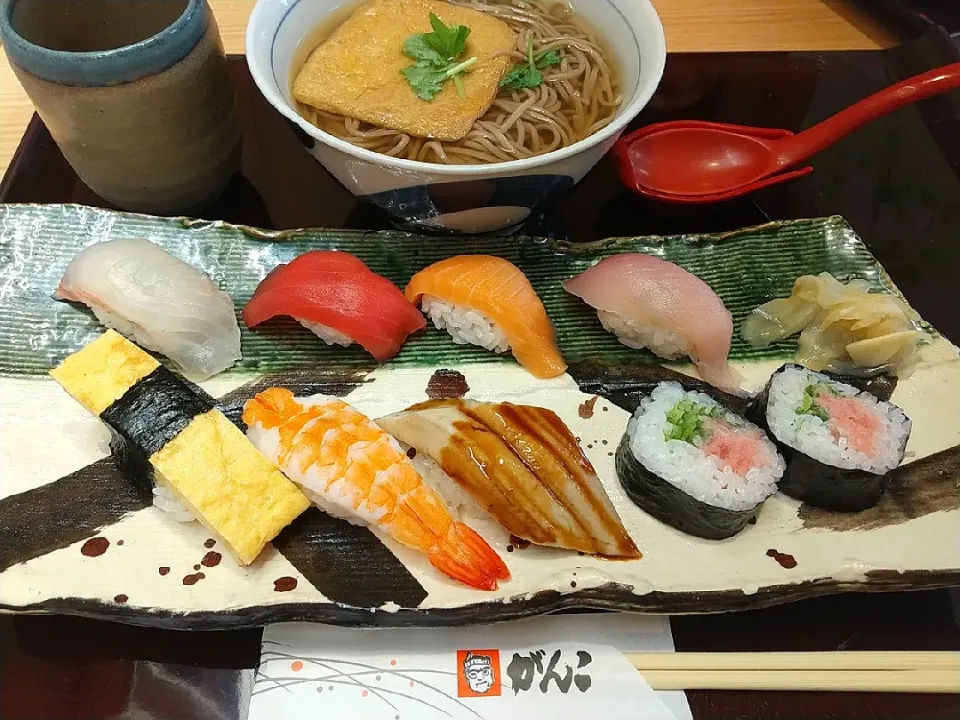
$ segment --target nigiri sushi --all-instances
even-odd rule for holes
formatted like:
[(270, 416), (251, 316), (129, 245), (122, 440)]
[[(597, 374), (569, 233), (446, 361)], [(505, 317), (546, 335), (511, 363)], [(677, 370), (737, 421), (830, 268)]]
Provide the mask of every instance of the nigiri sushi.
[(115, 332), (110, 330), (67, 358), (49, 373), (70, 395), (111, 429), (111, 447), (117, 467), (146, 491), (154, 490), (155, 506), (182, 521), (199, 520), (232, 553), (242, 567), (251, 564), (269, 541), (311, 505), (305, 495), (253, 446), (245, 436), (222, 412), (214, 408), (212, 400), (194, 392), (183, 380), (159, 364), (157, 360)]
[(518, 268), (508, 261), (498, 257), (479, 255), (462, 255), (437, 262), (416, 274), (405, 289), (406, 299), (415, 304), (420, 303), (422, 309), (438, 329), (446, 329), (457, 344), (474, 344), (499, 354), (511, 349), (518, 362), (537, 378), (553, 378), (563, 373), (567, 366), (555, 342), (555, 332), (542, 303), (528, 280)]
[(88, 305), (100, 322), (126, 336), (143, 347), (164, 354), (191, 380), (204, 380), (230, 367), (241, 358), (240, 331), (232, 299), (203, 273), (171, 255), (158, 245), (143, 239), (122, 239), (97, 243), (83, 250), (69, 263), (55, 294), (56, 299), (82, 303)]
[(555, 413), (545, 408), (507, 403), (485, 403), (467, 400), (429, 401), (378, 420), (378, 424), (403, 442), (430, 456), (459, 487), (471, 495), (482, 512), (490, 514), (511, 533), (532, 543), (627, 559), (640, 558), (640, 553), (623, 526), (592, 465), (584, 455), (571, 431)]
[(492, 590), (511, 574), (497, 553), (470, 527), (453, 519), (440, 496), (425, 483), (396, 440), (360, 412), (341, 400), (320, 396), (298, 399), (287, 389), (269, 388), (246, 403), (242, 417), (248, 428), (248, 437), (261, 452), (276, 463), (289, 478), (299, 485), (316, 505), (331, 514), (357, 524), (373, 526), (400, 543), (425, 553), (433, 566), (450, 577), (478, 589)]
[(641, 253), (623, 253), (606, 258), (579, 275), (562, 283), (564, 289), (594, 307), (604, 328), (618, 337), (621, 343), (637, 349), (648, 348), (660, 357), (673, 360), (687, 355), (696, 365), (703, 379), (718, 388), (729, 390), (739, 388), (739, 374), (727, 364), (733, 331), (732, 316), (718, 296), (705, 282), (675, 264)]
[(310, 251), (273, 270), (260, 284), (243, 311), (244, 322), (250, 328), (279, 315), (291, 316), (327, 343), (345, 346), (358, 343), (381, 363), (396, 355), (410, 334), (424, 328), (426, 324), (422, 316), (393, 283), (372, 271), (358, 258), (348, 253), (335, 251)]

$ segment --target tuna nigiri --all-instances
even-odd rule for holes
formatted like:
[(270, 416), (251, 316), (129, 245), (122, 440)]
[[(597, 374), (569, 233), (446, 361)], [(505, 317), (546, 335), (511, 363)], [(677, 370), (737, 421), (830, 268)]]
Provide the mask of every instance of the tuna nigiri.
[(329, 345), (349, 346), (355, 342), (360, 345), (379, 361), (384, 361), (396, 355), (410, 334), (424, 328), (426, 324), (421, 314), (404, 297), (402, 292), (389, 280), (373, 272), (358, 258), (348, 253), (335, 251), (313, 251), (301, 255), (288, 264), (277, 267), (262, 281), (242, 313), (247, 327), (253, 327), (279, 315), (291, 316), (313, 332)]
[(371, 420), (340, 399), (321, 396), (299, 399), (286, 389), (270, 388), (246, 403), (242, 419), (248, 426), (248, 437), (261, 452), (276, 463), (288, 477), (300, 486), (311, 501), (331, 514), (357, 524), (370, 525), (400, 543), (425, 553), (433, 566), (450, 577), (478, 589), (493, 590), (501, 580), (510, 579), (510, 571), (493, 549), (470, 527), (453, 519), (440, 496), (426, 484), (396, 440)]
[(97, 243), (83, 250), (70, 262), (55, 294), (57, 299), (83, 303), (89, 306), (100, 322), (126, 336), (142, 347), (165, 354), (190, 379), (203, 380), (230, 367), (241, 357), (240, 332), (232, 299), (203, 273), (169, 254), (159, 246), (144, 239), (122, 239)]
[(567, 366), (555, 342), (555, 332), (542, 303), (525, 275), (513, 264), (499, 257), (479, 255), (462, 255), (438, 262), (417, 273), (406, 287), (405, 294), (410, 302), (419, 304), (438, 329), (446, 329), (457, 344), (474, 344), (499, 354), (511, 349), (518, 362), (537, 378), (551, 378), (563, 373)]
[(672, 263), (640, 253), (623, 253), (606, 258), (579, 275), (562, 283), (566, 291), (580, 298), (596, 309), (601, 323), (625, 345), (636, 348), (647, 348), (661, 357), (672, 359), (690, 356), (704, 380), (721, 389), (734, 389), (739, 386), (740, 376), (727, 364), (733, 330), (732, 316), (715, 292), (701, 279)]

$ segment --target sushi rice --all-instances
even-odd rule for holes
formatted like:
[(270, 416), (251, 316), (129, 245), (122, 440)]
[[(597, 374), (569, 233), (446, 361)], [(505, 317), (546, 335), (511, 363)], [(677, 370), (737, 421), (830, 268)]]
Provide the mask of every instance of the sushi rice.
[(169, 517), (178, 522), (185, 523), (193, 522), (196, 518), (169, 489), (159, 485), (154, 485), (152, 489), (153, 498), (152, 501), (153, 506), (162, 511)]
[(310, 321), (305, 319), (298, 319), (298, 322), (304, 327), (308, 329), (329, 346), (337, 345), (347, 347), (353, 344), (354, 340), (350, 337), (328, 326)]
[[(822, 463), (839, 468), (864, 470), (877, 474), (883, 474), (897, 467), (901, 460), (901, 451), (912, 424), (901, 409), (890, 403), (881, 401), (872, 395), (835, 380), (826, 375), (797, 367), (790, 367), (777, 374), (771, 383), (767, 405), (767, 419), (771, 432), (783, 443)], [(866, 454), (855, 449), (843, 434), (836, 432), (835, 421), (800, 412), (807, 388), (815, 385), (827, 386), (834, 395), (843, 398), (855, 398), (860, 404), (862, 411), (873, 415), (878, 421), (879, 430), (875, 440), (875, 454)]]
[[(658, 385), (650, 395), (641, 401), (641, 405), (629, 422), (627, 432), (632, 453), (648, 470), (693, 498), (712, 506), (734, 511), (753, 509), (777, 490), (777, 484), (785, 469), (785, 463), (772, 442), (756, 426), (729, 412), (707, 394), (696, 391), (687, 391), (677, 382), (665, 382)], [(747, 433), (756, 438), (754, 464), (745, 475), (738, 474), (725, 462), (704, 450), (702, 437), (691, 441), (666, 438), (674, 427), (667, 417), (682, 401), (692, 402), (715, 413), (714, 417), (728, 426), (736, 433)]]
[(673, 360), (690, 355), (696, 362), (695, 352), (688, 340), (680, 335), (663, 328), (632, 320), (617, 313), (598, 309), (598, 317), (604, 329), (616, 336), (622, 344), (635, 349), (649, 349), (662, 358)]
[(497, 353), (504, 353), (511, 348), (502, 328), (484, 314), (467, 306), (445, 301), (429, 295), (424, 295), (420, 307), (437, 328), (448, 332), (456, 344), (472, 344)]

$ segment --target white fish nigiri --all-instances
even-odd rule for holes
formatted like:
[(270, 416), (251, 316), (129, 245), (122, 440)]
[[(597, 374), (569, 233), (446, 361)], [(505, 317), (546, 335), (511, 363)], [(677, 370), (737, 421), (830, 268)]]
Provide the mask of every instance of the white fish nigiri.
[(564, 289), (594, 307), (603, 326), (624, 344), (636, 348), (647, 348), (661, 357), (672, 359), (690, 356), (705, 381), (724, 390), (739, 387), (740, 375), (727, 364), (733, 332), (732, 316), (715, 292), (702, 280), (675, 264), (641, 253), (623, 253), (606, 258), (576, 277), (563, 282)]
[(68, 266), (55, 294), (56, 299), (82, 303), (90, 307), (100, 322), (124, 335), (145, 348), (159, 352), (171, 359), (188, 378), (195, 380), (206, 379), (232, 366), (241, 357), (239, 328), (233, 300), (203, 273), (171, 255), (158, 245), (143, 239), (121, 239), (94, 244), (77, 254)]

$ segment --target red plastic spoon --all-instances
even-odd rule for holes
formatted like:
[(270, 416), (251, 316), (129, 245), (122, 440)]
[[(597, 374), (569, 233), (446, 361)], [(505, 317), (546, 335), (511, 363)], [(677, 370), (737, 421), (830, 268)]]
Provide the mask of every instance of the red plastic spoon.
[(809, 167), (787, 173), (783, 172), (811, 157), (868, 122), (900, 108), (938, 94), (960, 87), (960, 62), (918, 75), (887, 88), (855, 104), (817, 125), (797, 134), (784, 130), (760, 128), (696, 121), (665, 122), (643, 128), (621, 139), (614, 150), (622, 180), (640, 194), (671, 202), (704, 203), (732, 198), (811, 172)]

